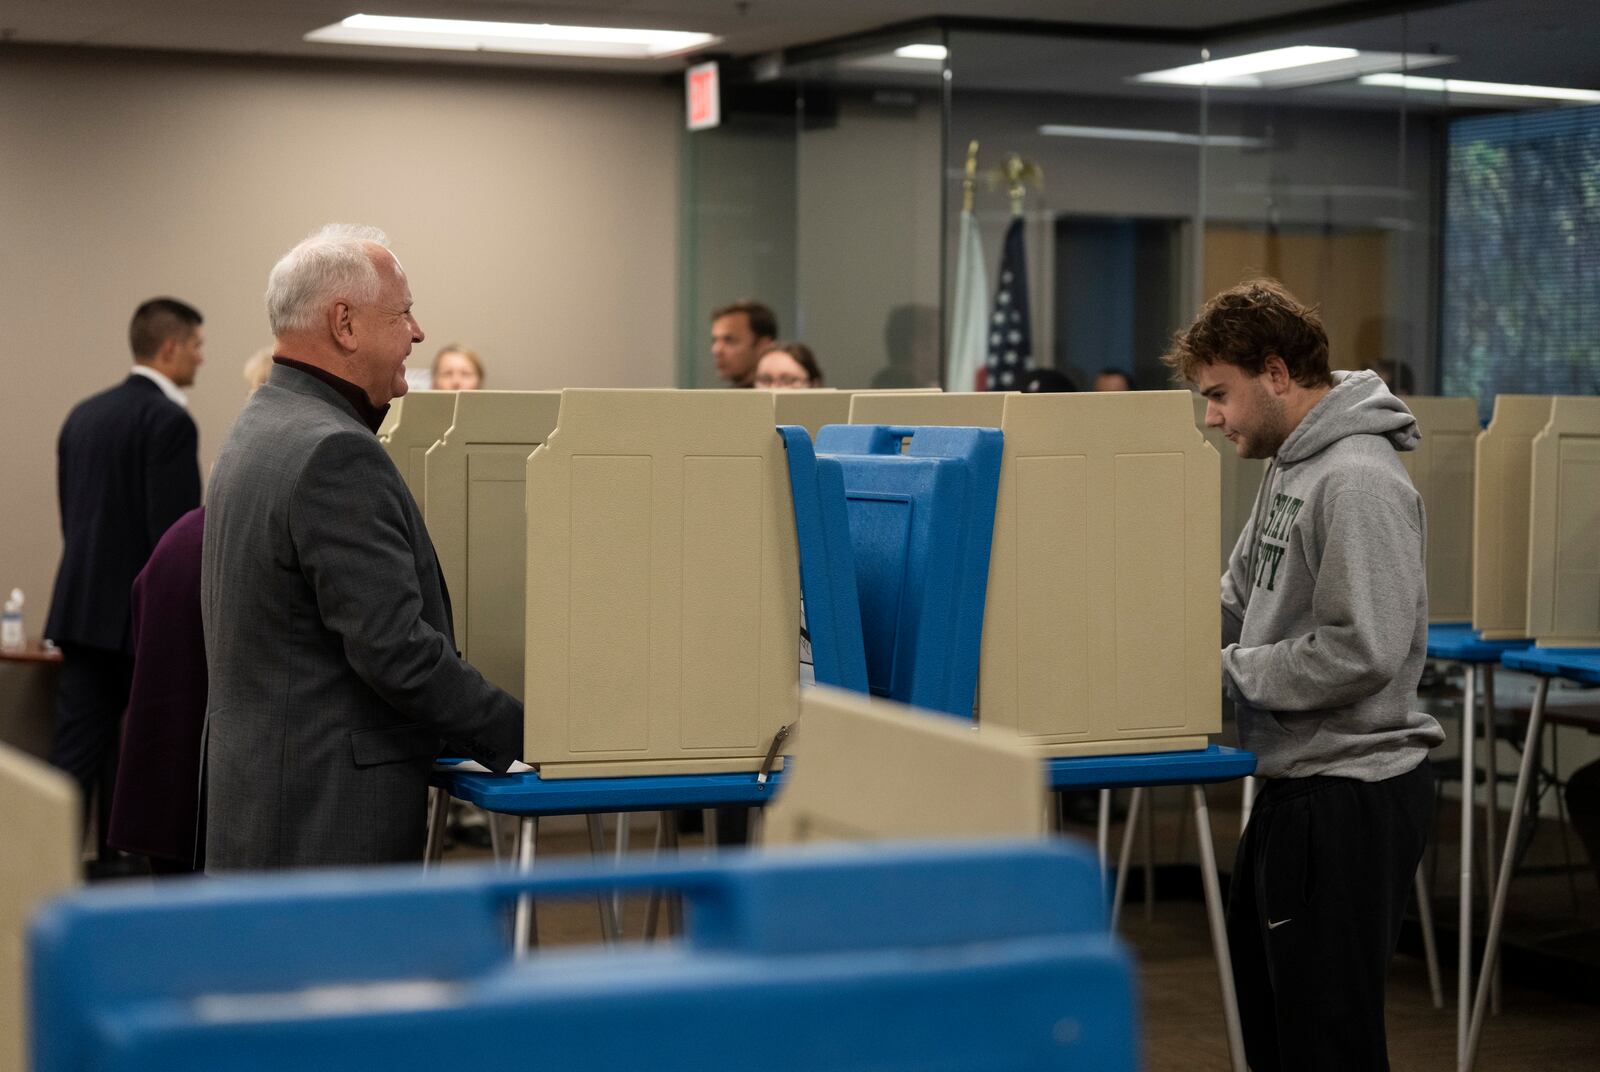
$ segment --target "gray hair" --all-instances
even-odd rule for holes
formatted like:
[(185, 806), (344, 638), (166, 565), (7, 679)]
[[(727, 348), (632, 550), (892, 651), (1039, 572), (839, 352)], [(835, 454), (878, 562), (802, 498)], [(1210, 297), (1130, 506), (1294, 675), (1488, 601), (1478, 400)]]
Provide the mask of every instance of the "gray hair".
[(346, 224), (327, 224), (300, 242), (280, 259), (269, 274), (265, 298), (270, 327), (274, 335), (313, 328), (330, 302), (343, 297), (358, 302), (375, 301), (382, 282), (366, 248), (374, 244), (387, 249), (390, 243), (384, 232), (374, 227)]

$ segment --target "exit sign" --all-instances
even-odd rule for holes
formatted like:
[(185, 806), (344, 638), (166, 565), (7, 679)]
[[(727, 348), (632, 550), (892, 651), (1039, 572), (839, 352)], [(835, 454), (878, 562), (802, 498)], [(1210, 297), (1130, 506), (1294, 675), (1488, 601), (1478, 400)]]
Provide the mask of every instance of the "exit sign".
[(687, 109), (687, 125), (689, 130), (694, 131), (715, 128), (720, 124), (720, 99), (718, 65), (715, 61), (692, 66), (686, 73)]

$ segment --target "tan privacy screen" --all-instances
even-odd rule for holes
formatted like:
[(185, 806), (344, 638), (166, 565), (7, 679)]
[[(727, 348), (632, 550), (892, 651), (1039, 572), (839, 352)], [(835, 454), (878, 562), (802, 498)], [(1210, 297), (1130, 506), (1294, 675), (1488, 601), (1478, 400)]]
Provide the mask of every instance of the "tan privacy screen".
[(1427, 586), (1431, 622), (1466, 622), (1472, 619), (1472, 549), (1473, 497), (1476, 445), (1479, 428), (1477, 400), (1469, 398), (1407, 396), (1404, 401), (1417, 419), (1423, 437), (1416, 450), (1398, 454), (1423, 501), (1427, 523)]
[(1472, 625), (1487, 639), (1521, 639), (1528, 636), (1527, 613), (1528, 596), (1530, 491), (1533, 439), (1549, 421), (1553, 396), (1501, 395), (1496, 398), (1490, 425), (1477, 437), (1474, 491)]
[(970, 724), (953, 718), (825, 687), (803, 689), (792, 754), (796, 760), (776, 801), (767, 811), (763, 841), (770, 846), (816, 842), (897, 839), (947, 839), (1042, 836), (1045, 832), (1046, 792), (1042, 760), (1007, 731), (986, 726), (977, 733)]
[(980, 663), (979, 714), (984, 723), (1015, 728), (1024, 739), (1054, 756), (1201, 749), (1220, 727), (1220, 484), (1218, 455), (1195, 429), (1191, 397), (1185, 390), (1130, 393), (885, 395), (856, 397), (851, 423), (1000, 426), (1005, 437)]
[(425, 487), (425, 457), (428, 451), (449, 429), (454, 420), (458, 391), (412, 391), (395, 401), (378, 433), (380, 439), (426, 517)]
[(798, 560), (785, 452), (776, 431), (773, 395), (765, 391), (569, 390), (562, 394), (559, 424), (547, 443), (527, 461), (527, 630), (525, 755), (547, 778), (652, 773), (704, 773), (758, 769), (774, 732), (794, 717), (798, 676), (799, 610)]
[(487, 679), (520, 698), (524, 677), (523, 654), (525, 513), (523, 491), (527, 458), (554, 428), (560, 392), (460, 391), (453, 427), (426, 455), (427, 524), (451, 596), (456, 642), (463, 654)]
[[(838, 390), (830, 388), (801, 390), (773, 391), (777, 425), (796, 425), (804, 427), (814, 440), (821, 428), (827, 425), (848, 423), (852, 397), (861, 394), (883, 393), (869, 390)], [(939, 388), (919, 388), (896, 393), (939, 393)]]
[(1547, 647), (1591, 647), (1600, 645), (1600, 397), (1555, 397), (1548, 424), (1532, 443), (1529, 542), (1528, 635)]
[(28, 921), (45, 901), (77, 885), (79, 842), (77, 789), (66, 776), (10, 747), (0, 743), (0, 813), (5, 817), (0, 826), (0, 924), (0, 1072), (21, 1072), (27, 1067), (25, 938)]
[(1220, 499), (1221, 521), (1220, 555), (1221, 571), (1225, 572), (1232, 552), (1241, 534), (1249, 525), (1260, 485), (1267, 467), (1266, 460), (1240, 458), (1233, 443), (1229, 442), (1220, 428), (1208, 428), (1205, 424), (1206, 399), (1198, 394), (1192, 394), (1196, 423), (1206, 440), (1218, 454), (1220, 469)]
[(821, 426), (848, 423), (851, 400), (854, 392), (829, 389), (805, 390), (773, 392), (776, 409), (776, 425), (803, 425), (814, 440)]

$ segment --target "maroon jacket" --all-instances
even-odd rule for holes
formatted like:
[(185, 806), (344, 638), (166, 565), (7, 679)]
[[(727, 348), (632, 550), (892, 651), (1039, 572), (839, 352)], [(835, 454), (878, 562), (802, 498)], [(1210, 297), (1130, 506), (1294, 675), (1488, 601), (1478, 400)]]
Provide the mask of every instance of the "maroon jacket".
[(132, 587), (133, 681), (123, 732), (108, 840), (113, 847), (181, 866), (202, 867), (204, 838), (196, 839), (202, 735), (207, 699), (207, 667), (201, 616), (200, 589), (204, 507), (183, 514), (160, 539)]

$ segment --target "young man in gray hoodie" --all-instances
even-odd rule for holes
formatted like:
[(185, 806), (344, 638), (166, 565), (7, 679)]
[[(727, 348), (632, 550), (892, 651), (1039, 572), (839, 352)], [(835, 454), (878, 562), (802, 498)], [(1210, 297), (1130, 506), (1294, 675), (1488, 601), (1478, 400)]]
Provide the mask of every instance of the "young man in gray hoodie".
[(1412, 707), (1427, 648), (1423, 504), (1397, 457), (1421, 439), (1413, 414), (1370, 372), (1329, 372), (1327, 336), (1317, 316), (1274, 281), (1256, 279), (1213, 297), (1163, 359), (1207, 398), (1207, 425), (1222, 429), (1241, 457), (1270, 459), (1252, 519), (1234, 549), (1222, 583), (1223, 683), (1235, 706), (1242, 746), (1256, 754), (1263, 782), (1233, 870), (1227, 921), (1247, 1057), (1255, 1072), (1387, 1069), (1384, 1011), (1385, 978), (1416, 869), (1433, 821), (1434, 784), (1426, 753), (1444, 738), (1437, 721)]

